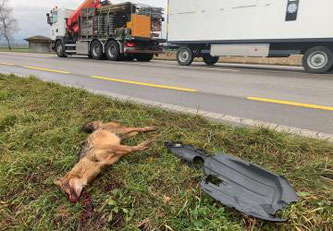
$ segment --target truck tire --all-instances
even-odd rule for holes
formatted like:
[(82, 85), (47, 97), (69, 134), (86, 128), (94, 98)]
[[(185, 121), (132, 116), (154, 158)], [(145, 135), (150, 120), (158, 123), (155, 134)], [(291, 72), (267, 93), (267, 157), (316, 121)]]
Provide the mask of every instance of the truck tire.
[(327, 72), (332, 68), (333, 64), (333, 54), (332, 50), (324, 46), (318, 46), (311, 48), (305, 52), (303, 59), (303, 66), (306, 72), (313, 73), (321, 74)]
[(137, 61), (142, 62), (149, 62), (153, 59), (154, 55), (155, 54), (136, 54), (135, 56)]
[(97, 40), (96, 40), (92, 42), (90, 49), (90, 54), (92, 58), (96, 60), (100, 60), (103, 59), (103, 47), (101, 43)]
[(65, 47), (62, 41), (58, 40), (56, 43), (55, 48), (56, 54), (57, 52), (58, 57), (65, 58), (63, 57), (67, 57), (65, 51)]
[(210, 66), (214, 65), (219, 61), (219, 57), (215, 57), (210, 55), (211, 54), (205, 54), (207, 55), (203, 55), (203, 60), (205, 63), (205, 64)]
[(177, 60), (179, 65), (183, 66), (187, 66), (191, 65), (194, 59), (194, 55), (192, 49), (188, 47), (180, 47), (177, 52)]
[(106, 46), (106, 56), (108, 60), (113, 61), (119, 61), (121, 58), (120, 49), (119, 45), (116, 41), (112, 40), (113, 41), (109, 41)]

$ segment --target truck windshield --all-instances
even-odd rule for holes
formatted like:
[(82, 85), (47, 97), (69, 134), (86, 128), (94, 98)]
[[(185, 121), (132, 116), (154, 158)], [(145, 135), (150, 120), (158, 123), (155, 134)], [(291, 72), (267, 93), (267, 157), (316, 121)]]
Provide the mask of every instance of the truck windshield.
[(58, 12), (57, 11), (53, 11), (52, 18), (53, 24), (57, 23), (58, 21)]

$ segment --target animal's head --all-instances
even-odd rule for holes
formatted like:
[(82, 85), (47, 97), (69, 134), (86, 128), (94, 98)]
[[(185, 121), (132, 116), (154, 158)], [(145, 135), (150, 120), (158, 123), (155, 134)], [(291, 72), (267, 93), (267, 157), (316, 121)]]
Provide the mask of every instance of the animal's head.
[(82, 131), (83, 131), (89, 134), (93, 133), (95, 131), (100, 128), (103, 124), (103, 122), (99, 121), (95, 121), (87, 123), (83, 126)]
[(58, 186), (68, 197), (71, 203), (75, 204), (79, 199), (81, 195), (83, 187), (74, 179), (69, 179), (66, 177), (62, 178), (59, 178), (54, 181), (54, 184)]

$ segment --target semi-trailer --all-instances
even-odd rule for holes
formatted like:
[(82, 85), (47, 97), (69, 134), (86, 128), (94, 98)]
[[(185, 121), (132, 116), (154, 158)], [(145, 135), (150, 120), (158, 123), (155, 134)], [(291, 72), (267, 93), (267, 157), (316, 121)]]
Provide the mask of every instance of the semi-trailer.
[(106, 0), (85, 0), (75, 11), (64, 8), (55, 7), (51, 12), (47, 14), (47, 21), (51, 28), (52, 47), (59, 57), (66, 57), (69, 55), (86, 55), (97, 60), (105, 58), (113, 61), (137, 59), (139, 61), (149, 61), (153, 59), (153, 56), (164, 52), (160, 44), (162, 40), (162, 21), (164, 20), (163, 9), (142, 4), (136, 4), (128, 2), (117, 4), (113, 4)]
[(303, 55), (303, 66), (307, 72), (322, 73), (329, 71), (333, 65), (333, 32), (331, 23), (333, 19), (333, 0), (327, 0), (212, 0), (168, 0), (168, 21), (167, 38), (169, 43), (178, 46), (177, 58), (179, 65), (190, 65), (195, 57), (203, 57), (204, 62), (208, 65), (213, 65), (218, 62), (220, 56), (272, 57), (285, 57), (298, 54)]

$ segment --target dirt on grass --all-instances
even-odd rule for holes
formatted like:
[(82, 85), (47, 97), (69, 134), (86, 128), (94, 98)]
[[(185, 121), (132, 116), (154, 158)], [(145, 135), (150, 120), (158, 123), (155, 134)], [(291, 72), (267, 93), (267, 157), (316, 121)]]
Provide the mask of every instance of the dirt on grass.
[[(233, 127), (225, 124), (208, 121), (198, 116), (173, 113), (154, 107), (147, 107), (130, 102), (116, 101), (103, 96), (91, 94), (83, 90), (65, 87), (55, 84), (42, 82), (34, 78), (19, 78), (14, 76), (0, 75), (0, 230), (170, 230), (327, 230), (333, 230), (333, 185), (330, 179), (333, 169), (333, 143), (295, 136), (262, 128)], [(272, 223), (245, 216), (218, 203), (201, 191), (199, 184), (202, 172), (189, 167), (180, 160), (167, 152), (164, 146), (164, 141), (179, 141), (190, 144), (213, 153), (220, 151), (231, 154), (285, 176), (297, 190), (300, 201), (284, 210), (278, 215), (289, 220), (284, 223)], [(54, 179), (63, 175), (74, 166), (78, 158), (78, 154), (87, 135), (81, 132), (81, 125), (92, 120), (116, 121), (129, 126), (144, 126), (151, 125), (160, 127), (159, 137), (149, 150), (131, 155), (106, 170), (91, 186), (87, 187), (85, 195), (78, 204), (72, 205), (53, 183)], [(132, 145), (147, 139), (149, 135), (142, 134), (126, 144)]]
[[(247, 64), (255, 64), (272, 65), (276, 65), (297, 66), (301, 66), (302, 62), (302, 57), (304, 56), (298, 55), (288, 57), (284, 58), (280, 58), (254, 57), (221, 57), (219, 60), (220, 63), (228, 63)], [(176, 59), (176, 52), (174, 51), (168, 51), (167, 53), (161, 54), (157, 57), (154, 58), (157, 60), (162, 60), (175, 61)], [(195, 58), (194, 62), (203, 62), (203, 58)]]

